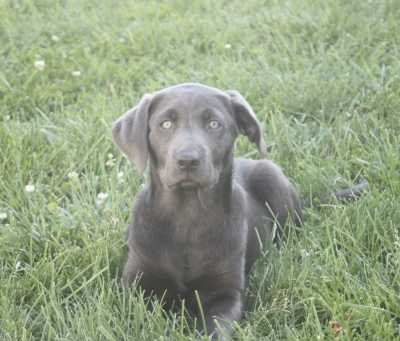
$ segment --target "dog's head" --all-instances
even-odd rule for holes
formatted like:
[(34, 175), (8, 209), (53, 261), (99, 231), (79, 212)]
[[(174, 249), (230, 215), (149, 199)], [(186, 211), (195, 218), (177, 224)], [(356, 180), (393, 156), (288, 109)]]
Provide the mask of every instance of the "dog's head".
[(186, 188), (210, 188), (218, 182), (225, 166), (231, 164), (234, 142), (239, 132), (247, 136), (252, 142), (256, 144), (261, 152), (265, 153), (265, 146), (260, 125), (251, 107), (237, 91), (223, 91), (199, 84), (182, 84), (161, 90), (153, 94), (146, 94), (137, 106), (130, 110), (115, 122), (113, 129), (113, 137), (116, 144), (129, 159), (133, 162), (140, 172), (144, 172), (149, 158), (151, 167), (155, 171), (163, 185), (170, 190)]

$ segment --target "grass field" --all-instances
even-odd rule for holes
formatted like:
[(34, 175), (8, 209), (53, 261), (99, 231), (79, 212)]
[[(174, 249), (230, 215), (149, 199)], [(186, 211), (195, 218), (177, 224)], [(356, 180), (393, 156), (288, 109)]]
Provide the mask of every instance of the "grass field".
[[(392, 340), (400, 337), (400, 1), (312, 0), (148, 1), (0, 0), (0, 340), (195, 340), (196, 334), (180, 315), (165, 314), (157, 302), (147, 311), (141, 293), (125, 294), (118, 287), (118, 275), (123, 255), (125, 231), (135, 195), (144, 182), (112, 143), (110, 129), (112, 121), (137, 102), (143, 93), (181, 82), (196, 81), (225, 89), (237, 89), (250, 101), (265, 127), (265, 140), (273, 147), (269, 156), (280, 164), (305, 197), (314, 197), (336, 188), (343, 188), (365, 178), (370, 182), (370, 190), (360, 201), (347, 205), (335, 204), (307, 210), (305, 229), (296, 237), (291, 237), (281, 251), (271, 250), (257, 265), (250, 279), (246, 317), (235, 327), (235, 338), (241, 340)], [(258, 157), (255, 147), (242, 138), (237, 143), (237, 154)]]

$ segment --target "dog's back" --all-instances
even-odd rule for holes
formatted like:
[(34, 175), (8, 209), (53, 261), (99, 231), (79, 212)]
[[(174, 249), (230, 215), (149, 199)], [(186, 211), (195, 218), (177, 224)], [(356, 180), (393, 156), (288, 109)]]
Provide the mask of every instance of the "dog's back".
[(249, 272), (254, 262), (260, 254), (261, 248), (269, 241), (273, 241), (277, 242), (282, 237), (283, 229), (289, 216), (295, 224), (301, 225), (302, 215), (299, 198), (294, 188), (282, 171), (275, 163), (269, 160), (255, 160), (239, 158), (234, 161), (234, 178), (244, 189), (246, 193), (246, 217), (249, 229), (246, 259), (246, 272)]

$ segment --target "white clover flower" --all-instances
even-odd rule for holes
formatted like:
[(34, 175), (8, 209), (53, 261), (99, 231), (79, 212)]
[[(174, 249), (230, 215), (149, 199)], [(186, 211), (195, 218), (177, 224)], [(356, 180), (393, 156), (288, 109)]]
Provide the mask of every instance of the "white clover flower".
[(112, 167), (114, 166), (115, 162), (115, 160), (113, 159), (109, 159), (108, 161), (107, 159), (106, 166), (111, 168)]
[(69, 172), (67, 176), (68, 176), (68, 178), (72, 180), (73, 179), (77, 179), (79, 178), (79, 174), (77, 172), (73, 171)]
[(106, 166), (111, 168), (112, 167), (114, 166), (115, 162), (114, 155), (112, 153), (108, 153), (107, 156), (108, 160), (106, 162)]
[(124, 174), (125, 173), (121, 171), (117, 173), (117, 179), (118, 183), (121, 183), (119, 184), (123, 183), (124, 179), (123, 180)]
[(34, 62), (34, 66), (37, 70), (42, 71), (44, 70), (45, 66), (45, 61), (43, 60), (38, 60)]
[(6, 220), (8, 216), (7, 217), (7, 213), (3, 212), (0, 212), (0, 221), (5, 220)]
[(310, 255), (310, 254), (307, 250), (303, 249), (301, 249), (301, 253), (303, 257), (309, 257)]
[(101, 206), (105, 202), (108, 197), (108, 194), (103, 192), (100, 192), (97, 196), (96, 204), (99, 206)]
[(19, 261), (18, 260), (15, 267), (17, 272), (18, 271), (21, 269), (22, 265), (23, 264)]
[(111, 217), (111, 222), (114, 226), (118, 225), (119, 221), (119, 218), (114, 216)]
[(29, 184), (25, 186), (25, 191), (28, 193), (33, 193), (36, 189), (35, 185), (31, 184)]
[(230, 49), (232, 46), (232, 45), (228, 43), (224, 45), (225, 50), (226, 49)]
[(97, 197), (99, 200), (103, 200), (107, 199), (108, 195), (108, 193), (100, 192)]
[(60, 38), (56, 35), (52, 35), (51, 38), (51, 40), (55, 42), (59, 42), (60, 40)]
[(76, 77), (80, 77), (81, 75), (81, 71), (77, 70), (71, 72), (72, 76)]

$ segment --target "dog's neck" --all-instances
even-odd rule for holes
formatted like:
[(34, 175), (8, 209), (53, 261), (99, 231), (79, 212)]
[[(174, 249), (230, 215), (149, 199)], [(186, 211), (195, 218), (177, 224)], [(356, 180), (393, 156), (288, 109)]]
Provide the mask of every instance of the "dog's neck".
[(232, 196), (233, 162), (233, 158), (226, 163), (217, 183), (211, 188), (203, 188), (181, 189), (172, 190), (168, 189), (163, 185), (155, 168), (150, 165), (150, 189), (151, 201), (154, 206), (154, 208), (167, 214), (169, 210), (175, 211), (178, 210), (192, 209), (196, 207), (199, 213), (203, 214), (212, 210), (222, 210), (226, 212), (230, 211)]

